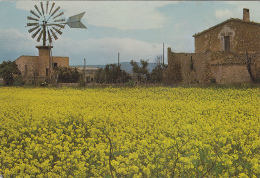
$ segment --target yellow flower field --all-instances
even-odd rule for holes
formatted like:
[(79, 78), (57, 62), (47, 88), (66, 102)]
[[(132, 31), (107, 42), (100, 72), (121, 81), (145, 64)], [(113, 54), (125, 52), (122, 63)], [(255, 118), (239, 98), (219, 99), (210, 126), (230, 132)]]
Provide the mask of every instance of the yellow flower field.
[(74, 88), (20, 88), (0, 87), (0, 94), (1, 109), (0, 118), (1, 122), (0, 133), (0, 171), (6, 177), (161, 177), (260, 177), (260, 91), (256, 88), (185, 88), (155, 87), (117, 88), (113, 87), (80, 89)]

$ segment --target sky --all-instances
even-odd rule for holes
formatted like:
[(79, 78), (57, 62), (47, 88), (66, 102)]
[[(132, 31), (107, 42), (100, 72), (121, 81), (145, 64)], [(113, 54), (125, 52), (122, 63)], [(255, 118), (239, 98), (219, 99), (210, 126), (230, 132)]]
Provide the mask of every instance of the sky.
[[(120, 62), (140, 61), (140, 59), (147, 60), (150, 62), (155, 62), (158, 56), (163, 56), (163, 42), (164, 48), (165, 63), (167, 63), (167, 48), (170, 47), (173, 52), (185, 52), (190, 53), (194, 52), (194, 40), (192, 36), (197, 33), (209, 28), (230, 18), (237, 18), (242, 19), (243, 13), (243, 8), (250, 8), (250, 21), (260, 22), (260, 1), (50, 1), (50, 3), (55, 2), (55, 7), (60, 6), (59, 12), (64, 12), (63, 17), (67, 19), (71, 16), (84, 12), (85, 13), (81, 21), (88, 29), (83, 29), (71, 28), (67, 25), (62, 31), (62, 35), (58, 35), (58, 39), (53, 41), (52, 56), (67, 56), (70, 60), (70, 65), (83, 65), (86, 58), (86, 65), (101, 65), (117, 63), (118, 59), (118, 53), (120, 53)], [(38, 49), (34, 47), (42, 44), (31, 37), (32, 33), (27, 32), (31, 28), (25, 27), (28, 22), (27, 16), (31, 16), (30, 9), (36, 12), (34, 5), (40, 6), (40, 1), (0, 1), (0, 63), (8, 60), (13, 61), (23, 55), (27, 55), (38, 56)], [(47, 2), (43, 1), (44, 5)]]

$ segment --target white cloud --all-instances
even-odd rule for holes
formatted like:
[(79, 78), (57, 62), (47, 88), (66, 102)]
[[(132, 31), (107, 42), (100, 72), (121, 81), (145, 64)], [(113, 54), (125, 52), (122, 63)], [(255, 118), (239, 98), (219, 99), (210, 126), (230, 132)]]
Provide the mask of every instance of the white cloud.
[[(68, 1), (56, 1), (55, 7), (59, 6), (65, 11), (65, 15), (68, 17), (82, 12), (86, 12), (85, 16), (83, 17), (83, 21), (90, 25), (115, 28), (122, 30), (126, 30), (141, 29), (141, 30), (150, 29), (161, 28), (168, 17), (165, 16), (156, 9), (159, 7), (161, 7), (171, 3), (177, 3), (175, 2), (146, 1), (101, 1), (74, 1), (76, 2)], [(40, 2), (35, 1), (31, 2), (25, 1), (18, 1), (15, 6), (20, 9), (28, 10), (34, 9), (34, 4), (40, 4)]]
[[(134, 39), (128, 38), (109, 38), (111, 37), (97, 39), (93, 39), (93, 38), (81, 41), (74, 40), (66, 37), (60, 36), (58, 41), (54, 41), (53, 56), (66, 56), (70, 57), (70, 65), (78, 65), (83, 64), (83, 59), (86, 58), (88, 64), (96, 64), (117, 63), (117, 57), (118, 51), (120, 54), (120, 62), (128, 62), (131, 60), (149, 59), (149, 61), (153, 62), (157, 55), (162, 54), (162, 44), (154, 43), (149, 43), (142, 41)], [(20, 55), (38, 55), (38, 50), (34, 47), (40, 44), (30, 37), (30, 34), (26, 33), (22, 33), (17, 30), (13, 29), (7, 30), (0, 30), (0, 44), (2, 47), (0, 51), (1, 55), (0, 61), (7, 60), (13, 60), (17, 59)], [(6, 56), (11, 57), (6, 60)]]
[(31, 55), (33, 56), (38, 55), (38, 51), (35, 47), (37, 44), (30, 36), (28, 33), (22, 33), (16, 29), (10, 29), (6, 30), (0, 30), (0, 47), (1, 45), (0, 52), (0, 63), (2, 63), (2, 61), (11, 61), (15, 60), (19, 57), (23, 55)]
[(243, 19), (243, 8), (248, 8), (250, 11), (250, 19), (251, 21), (260, 22), (260, 13), (259, 9), (260, 5), (260, 1), (225, 1), (223, 2), (229, 5), (232, 5), (234, 8), (232, 12), (234, 14), (233, 17), (236, 18)]
[(161, 44), (153, 43), (149, 43), (134, 39), (126, 38), (112, 38), (90, 39), (82, 41), (77, 41), (67, 38), (61, 37), (57, 42), (53, 51), (55, 56), (60, 54), (65, 55), (70, 55), (70, 64), (73, 65), (77, 64), (81, 64), (85, 57), (89, 64), (94, 64), (117, 63), (117, 57), (118, 51), (120, 54), (120, 62), (128, 62), (131, 60), (149, 59), (152, 63), (157, 55), (161, 53), (162, 48)]
[[(20, 32), (19, 30), (15, 29), (9, 29), (7, 30), (0, 30), (0, 42), (1, 50), (6, 53), (7, 52), (11, 52), (20, 53), (24, 55), (32, 55), (34, 52), (33, 47), (37, 45), (27, 32), (26, 34)], [(36, 50), (35, 50), (37, 54), (37, 50), (35, 47)]]
[(228, 19), (232, 17), (233, 15), (233, 14), (230, 10), (226, 9), (224, 10), (216, 10), (215, 13), (215, 17), (218, 19), (222, 19), (220, 20), (224, 19)]

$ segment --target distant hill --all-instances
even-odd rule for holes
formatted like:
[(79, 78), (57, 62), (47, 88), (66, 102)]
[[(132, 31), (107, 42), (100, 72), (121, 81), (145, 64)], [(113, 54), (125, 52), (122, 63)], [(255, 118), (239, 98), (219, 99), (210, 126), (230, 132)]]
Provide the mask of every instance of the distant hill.
[[(128, 73), (132, 73), (132, 67), (130, 63), (131, 62), (123, 62), (119, 63), (121, 65), (121, 69), (126, 71)], [(156, 64), (157, 63), (149, 63), (147, 69), (148, 67), (148, 71), (150, 72), (155, 68)], [(107, 65), (86, 65), (86, 67), (92, 67), (99, 68), (103, 68)], [(69, 66), (72, 67), (84, 67), (84, 65), (75, 65), (73, 66)], [(139, 62), (137, 62), (140, 67), (141, 65), (141, 63)]]

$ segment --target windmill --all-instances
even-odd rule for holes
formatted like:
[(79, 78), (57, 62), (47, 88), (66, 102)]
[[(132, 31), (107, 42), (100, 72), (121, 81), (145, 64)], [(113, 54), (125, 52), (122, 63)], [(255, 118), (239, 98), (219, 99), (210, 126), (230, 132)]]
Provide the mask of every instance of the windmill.
[[(33, 10), (30, 10), (30, 16), (27, 16), (28, 23), (27, 21), (27, 27), (31, 28), (27, 32), (32, 33), (31, 37), (35, 39), (35, 37), (37, 42), (42, 42), (42, 46), (36, 46), (39, 51), (39, 57), (36, 62), (37, 74), (38, 78), (45, 79), (45, 80), (50, 78), (51, 71), (54, 65), (51, 55), (51, 49), (54, 46), (51, 46), (53, 39), (56, 40), (58, 39), (58, 35), (62, 35), (62, 31), (67, 24), (71, 28), (88, 28), (80, 21), (85, 13), (85, 12), (70, 17), (66, 20), (63, 16), (64, 16), (64, 12), (62, 12), (60, 6), (56, 6), (54, 2), (50, 3), (46, 0), (45, 4), (41, 1), (39, 6), (35, 5)], [(45, 42), (49, 42), (48, 46)]]
[(58, 38), (57, 34), (61, 35), (62, 33), (61, 29), (64, 29), (67, 24), (70, 28), (87, 28), (84, 24), (80, 22), (81, 19), (85, 13), (85, 12), (72, 16), (67, 19), (67, 22), (64, 17), (63, 19), (64, 12), (60, 12), (60, 6), (56, 7), (54, 2), (50, 5), (48, 0), (45, 5), (41, 2), (40, 3), (40, 8), (36, 5), (34, 6), (36, 10), (30, 10), (31, 16), (27, 16), (27, 20), (29, 20), (28, 24), (27, 22), (27, 27), (31, 27), (28, 31), (29, 33), (33, 33), (31, 38), (35, 38), (37, 36), (36, 42), (40, 42), (42, 39), (43, 45), (44, 46), (46, 46), (46, 41), (49, 41), (49, 44), (51, 44), (54, 37), (55, 40), (59, 39)]

